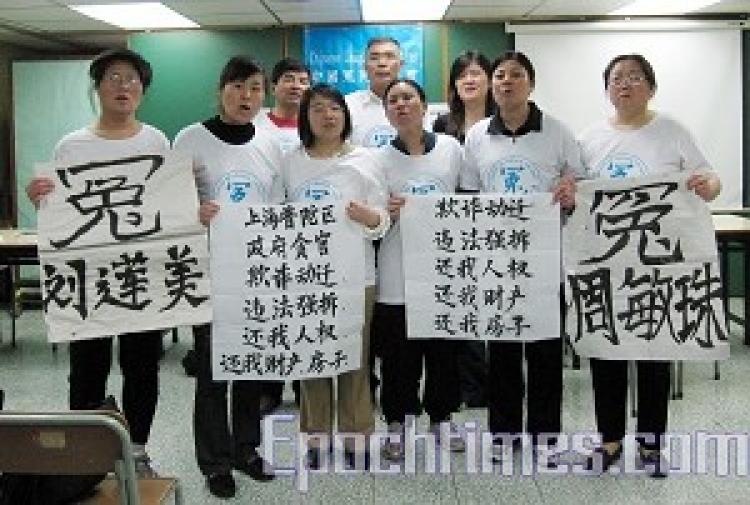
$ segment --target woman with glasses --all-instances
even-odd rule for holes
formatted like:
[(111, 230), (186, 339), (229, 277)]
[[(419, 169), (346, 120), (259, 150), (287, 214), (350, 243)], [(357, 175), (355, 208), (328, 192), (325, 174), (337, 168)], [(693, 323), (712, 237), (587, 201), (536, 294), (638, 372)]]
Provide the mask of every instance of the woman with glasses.
[[(719, 179), (697, 147), (689, 132), (673, 119), (649, 109), (648, 105), (657, 88), (654, 70), (648, 61), (640, 54), (618, 55), (610, 61), (603, 72), (604, 87), (614, 108), (614, 115), (588, 128), (580, 138), (583, 160), (591, 178), (626, 178), (688, 171), (692, 173), (687, 180), (687, 187), (706, 201), (711, 201), (719, 194), (721, 187)], [(627, 360), (592, 359), (591, 364), (596, 422), (603, 443), (587, 461), (588, 469), (600, 468), (604, 472), (622, 455), (622, 442), (626, 427)], [(668, 418), (669, 362), (637, 360), (637, 433), (645, 435), (639, 441), (639, 455), (653, 477), (664, 477), (667, 471), (659, 454)], [(622, 163), (621, 160), (637, 160), (637, 163)]]
[[(218, 80), (219, 114), (202, 122), (187, 126), (175, 137), (174, 150), (192, 156), (200, 200), (200, 220), (206, 226), (220, 215), (224, 206), (227, 213), (230, 199), (228, 187), (236, 182), (245, 188), (242, 204), (277, 204), (283, 202), (283, 189), (280, 176), (282, 154), (279, 143), (268, 133), (253, 126), (252, 120), (261, 108), (265, 94), (265, 76), (263, 68), (251, 58), (235, 55), (225, 65)], [(211, 350), (211, 325), (202, 325), (193, 328), (196, 361), (196, 381), (194, 415), (194, 431), (197, 462), (210, 492), (220, 498), (233, 497), (237, 491), (231, 469), (237, 470), (260, 482), (273, 479), (273, 474), (267, 471), (268, 465), (257, 452), (260, 442), (260, 398), (269, 382), (251, 380), (226, 382), (212, 379)], [(227, 392), (231, 387), (231, 417), (229, 413)], [(209, 241), (211, 248), (222, 246)]]
[[(54, 152), (54, 159), (69, 164), (80, 164), (98, 160), (112, 160), (147, 154), (162, 154), (169, 150), (168, 140), (161, 131), (137, 120), (136, 112), (152, 78), (151, 65), (137, 53), (123, 48), (102, 53), (92, 61), (89, 71), (100, 106), (100, 113), (94, 124), (69, 133), (58, 142)], [(122, 405), (134, 446), (136, 469), (142, 476), (155, 475), (145, 448), (155, 414), (158, 396), (158, 362), (162, 353), (162, 330), (152, 330), (119, 335), (119, 361), (123, 377), (122, 394)], [(74, 410), (99, 408), (106, 396), (106, 384), (112, 361), (112, 337), (103, 337), (94, 339), (70, 342), (69, 407)], [(27, 195), (37, 207), (46, 195), (55, 189), (53, 179), (35, 176), (26, 188)]]
[[(370, 321), (375, 292), (375, 261), (372, 241), (381, 238), (389, 226), (389, 217), (386, 211), (386, 196), (379, 171), (368, 149), (354, 146), (348, 141), (352, 131), (352, 122), (347, 103), (339, 91), (327, 84), (317, 84), (304, 93), (300, 106), (298, 130), (302, 146), (288, 154), (284, 163), (283, 176), (288, 202), (316, 202), (337, 200), (345, 203), (347, 217), (360, 225), (363, 233), (363, 243), (352, 247), (360, 247), (366, 263), (365, 317), (362, 333), (361, 368), (338, 375), (335, 380), (337, 384), (337, 403), (333, 403), (333, 378), (310, 379), (301, 381), (300, 431), (317, 437), (310, 437), (311, 445), (307, 456), (309, 468), (318, 469), (321, 464), (321, 451), (331, 447), (320, 447), (320, 440), (330, 439), (336, 411), (339, 432), (369, 435), (374, 429), (374, 419), (370, 391), (368, 362)], [(357, 456), (353, 447), (345, 447), (345, 460), (350, 468), (356, 467)], [(365, 452), (364, 463), (368, 467), (369, 459)]]
[[(482, 54), (476, 51), (470, 50), (458, 55), (451, 67), (448, 85), (448, 100), (449, 112), (438, 116), (433, 124), (433, 132), (444, 133), (454, 137), (463, 145), (466, 133), (475, 123), (494, 113), (495, 105), (489, 85), (491, 77), (491, 62)], [(486, 406), (487, 359), (485, 342), (456, 342), (456, 355), (459, 377), (460, 399), (469, 408), (481, 408)]]
[[(465, 144), (465, 169), (462, 174), (461, 188), (485, 193), (518, 194), (549, 192), (564, 211), (574, 206), (575, 178), (583, 175), (579, 149), (572, 134), (564, 124), (541, 110), (529, 98), (535, 83), (535, 72), (531, 62), (522, 52), (508, 51), (494, 61), (491, 85), (497, 113), (478, 122), (467, 132)], [(562, 338), (531, 340), (525, 343), (502, 341), (489, 343), (489, 427), (494, 436), (493, 450), (494, 460), (503, 462), (511, 459), (515, 448), (520, 447), (520, 433), (527, 432), (547, 464), (554, 465), (554, 455), (550, 454), (561, 428), (562, 376)], [(523, 425), (523, 409), (524, 395), (527, 399), (526, 431)], [(559, 317), (558, 307), (550, 307), (549, 317)], [(550, 207), (549, 212), (559, 212), (558, 207)], [(519, 159), (523, 164), (523, 170), (519, 169)], [(525, 378), (523, 363), (527, 364)]]

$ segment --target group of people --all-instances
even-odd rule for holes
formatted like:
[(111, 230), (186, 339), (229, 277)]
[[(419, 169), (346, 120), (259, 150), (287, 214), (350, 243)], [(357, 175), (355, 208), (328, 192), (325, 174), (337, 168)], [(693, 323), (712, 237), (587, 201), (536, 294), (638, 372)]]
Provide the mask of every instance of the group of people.
[[(657, 87), (653, 68), (641, 54), (615, 56), (603, 71), (603, 84), (615, 113), (576, 138), (562, 122), (541, 110), (530, 98), (535, 86), (535, 68), (524, 54), (511, 50), (491, 61), (476, 51), (465, 51), (452, 64), (448, 86), (448, 112), (426, 125), (427, 99), (419, 83), (398, 77), (402, 63), (400, 44), (392, 38), (370, 39), (364, 61), (370, 88), (344, 96), (333, 86), (312, 83), (308, 67), (288, 57), (278, 63), (270, 75), (276, 104), (268, 113), (261, 111), (267, 84), (264, 69), (250, 57), (234, 56), (226, 63), (218, 80), (218, 115), (182, 129), (171, 147), (192, 157), (200, 203), (199, 220), (206, 225), (221, 215), (220, 181), (232, 169), (250, 170), (258, 182), (246, 201), (262, 205), (307, 200), (309, 184), (324, 182), (335, 189), (330, 196), (344, 203), (347, 217), (361, 226), (366, 264), (365, 321), (362, 331), (362, 367), (333, 378), (300, 381), (300, 432), (325, 436), (337, 425), (340, 432), (370, 434), (374, 429), (373, 356), (380, 356), (380, 405), (390, 433), (403, 434), (407, 420), (425, 411), (436, 434), (462, 405), (487, 406), (490, 432), (498, 435), (492, 454), (499, 462), (511, 458), (525, 432), (550, 461), (562, 425), (562, 338), (519, 343), (501, 342), (483, 343), (435, 339), (408, 340), (399, 214), (414, 193), (512, 193), (517, 186), (531, 192), (551, 192), (555, 204), (549, 212), (570, 212), (575, 206), (576, 180), (611, 177), (606, 161), (624, 152), (644, 160), (642, 171), (628, 176), (689, 172), (688, 188), (709, 202), (720, 192), (720, 181), (681, 124), (648, 108)], [(211, 379), (211, 328), (207, 325), (194, 328), (197, 365), (194, 419), (196, 458), (211, 493), (222, 498), (235, 495), (234, 469), (260, 481), (273, 479), (272, 468), (259, 455), (262, 398), (279, 396), (281, 384), (258, 381), (221, 382)], [(66, 135), (55, 148), (54, 159), (67, 163), (166, 152), (171, 146), (162, 132), (135, 119), (137, 109), (152, 78), (151, 66), (136, 52), (119, 49), (105, 52), (93, 61), (89, 71), (102, 108), (96, 123)], [(158, 361), (162, 350), (159, 330), (119, 335), (119, 355), (123, 378), (123, 409), (131, 431), (139, 468), (148, 473), (149, 460), (145, 449), (158, 398)], [(626, 361), (596, 359), (591, 361), (597, 426), (603, 441), (586, 463), (605, 470), (620, 457), (625, 430)], [(667, 362), (639, 361), (638, 366), (638, 432), (654, 435), (641, 443), (641, 459), (652, 464), (654, 476), (664, 475), (659, 442), (666, 429), (669, 376)], [(70, 344), (70, 409), (91, 408), (102, 402), (111, 361), (112, 338), (104, 337)], [(505, 184), (503, 162), (520, 156), (536, 168), (522, 172), (518, 186)], [(37, 204), (55, 187), (51, 179), (36, 176), (26, 189), (30, 199)], [(395, 462), (404, 457), (403, 437), (391, 437), (382, 448), (382, 456)], [(308, 449), (307, 462), (313, 469), (321, 464), (326, 436)], [(446, 438), (454, 452), (466, 449), (461, 436)], [(361, 460), (354, 447), (344, 447), (349, 465)], [(527, 423), (523, 425), (523, 397), (527, 398)], [(420, 400), (420, 379), (424, 377), (424, 395)], [(556, 307), (548, 317), (561, 317)], [(231, 388), (231, 413), (226, 398)]]

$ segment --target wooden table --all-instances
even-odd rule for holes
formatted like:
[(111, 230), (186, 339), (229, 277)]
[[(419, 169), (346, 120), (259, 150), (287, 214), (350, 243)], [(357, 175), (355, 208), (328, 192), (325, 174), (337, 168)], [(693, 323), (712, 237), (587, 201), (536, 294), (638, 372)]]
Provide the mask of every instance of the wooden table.
[(18, 315), (16, 311), (16, 286), (18, 273), (16, 267), (23, 265), (38, 265), (39, 261), (37, 246), (37, 235), (35, 230), (0, 229), (0, 265), (10, 267), (11, 289), (10, 305), (11, 321), (11, 346), (16, 347), (16, 319)]
[[(712, 215), (715, 230), (723, 282), (723, 298), (728, 317), (727, 325), (730, 320), (744, 325), (745, 329), (744, 343), (750, 346), (750, 324), (748, 324), (748, 316), (750, 316), (750, 268), (748, 268), (748, 260), (750, 260), (750, 218), (736, 215)], [(728, 291), (729, 281), (728, 255), (730, 248), (730, 243), (738, 244), (743, 254), (744, 262), (744, 319), (730, 314), (728, 303)]]
[[(10, 266), (11, 286), (11, 346), (16, 347), (16, 319), (18, 315), (16, 311), (16, 288), (18, 275), (17, 267), (23, 265), (39, 265), (37, 230), (0, 229), (0, 266)], [(172, 338), (175, 344), (178, 340), (177, 330), (175, 327), (172, 331)], [(55, 349), (56, 345), (52, 344)]]

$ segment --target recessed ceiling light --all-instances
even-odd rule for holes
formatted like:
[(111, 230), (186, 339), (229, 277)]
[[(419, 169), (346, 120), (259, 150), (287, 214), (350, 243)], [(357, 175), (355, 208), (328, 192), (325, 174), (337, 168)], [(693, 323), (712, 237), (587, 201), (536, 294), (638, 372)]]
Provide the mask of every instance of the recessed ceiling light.
[(156, 2), (146, 2), (142, 3), (98, 4), (69, 5), (68, 7), (84, 15), (124, 29), (132, 30), (145, 29), (174, 28), (192, 28), (199, 27), (198, 24), (160, 3)]
[(361, 9), (363, 21), (369, 22), (396, 21), (417, 21), (440, 20), (444, 15), (450, 3), (450, 0), (360, 0)]
[(611, 15), (676, 15), (683, 14), (695, 11), (718, 2), (719, 0), (636, 0), (609, 13)]

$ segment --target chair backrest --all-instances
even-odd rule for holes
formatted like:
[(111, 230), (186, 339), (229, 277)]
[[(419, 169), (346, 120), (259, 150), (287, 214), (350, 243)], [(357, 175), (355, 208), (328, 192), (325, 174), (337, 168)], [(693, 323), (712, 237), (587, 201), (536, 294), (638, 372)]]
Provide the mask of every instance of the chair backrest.
[(113, 471), (117, 474), (122, 494), (127, 498), (124, 503), (138, 505), (137, 481), (132, 456), (132, 447), (124, 418), (118, 412), (100, 411), (76, 411), (51, 413), (0, 412), (0, 472), (35, 474), (69, 475), (102, 474)]

